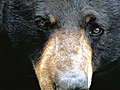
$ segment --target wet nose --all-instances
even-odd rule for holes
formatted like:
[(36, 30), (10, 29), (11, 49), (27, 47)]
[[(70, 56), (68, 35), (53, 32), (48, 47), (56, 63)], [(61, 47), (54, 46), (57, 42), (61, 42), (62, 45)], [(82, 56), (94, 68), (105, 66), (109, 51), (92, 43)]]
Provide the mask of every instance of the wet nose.
[(56, 84), (55, 82), (55, 86), (56, 90), (88, 90), (88, 83), (86, 82), (88, 82), (86, 77), (84, 76), (75, 76), (75, 75), (71, 77), (62, 77)]

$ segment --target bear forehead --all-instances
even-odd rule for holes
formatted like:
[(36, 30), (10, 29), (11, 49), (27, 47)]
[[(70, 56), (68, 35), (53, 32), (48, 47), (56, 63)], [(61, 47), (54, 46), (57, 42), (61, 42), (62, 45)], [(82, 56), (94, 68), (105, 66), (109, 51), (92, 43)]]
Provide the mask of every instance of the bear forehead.
[(61, 26), (66, 25), (64, 24), (71, 26), (84, 26), (84, 21), (88, 22), (89, 20), (89, 16), (86, 20), (85, 18), (90, 15), (94, 15), (96, 18), (97, 23), (101, 25), (102, 25), (103, 28), (106, 29), (108, 28), (109, 17), (107, 17), (107, 13), (105, 13), (103, 9), (105, 9), (104, 6), (105, 6), (104, 3), (100, 5), (101, 4), (97, 5), (93, 2), (95, 2), (99, 3), (99, 1), (95, 0), (97, 1), (81, 0), (61, 0), (63, 1), (59, 0), (37, 0), (37, 5), (35, 5), (35, 16), (41, 16), (45, 18), (48, 18), (49, 16), (53, 16), (49, 18), (53, 21), (51, 22), (55, 22), (55, 20), (59, 22)]

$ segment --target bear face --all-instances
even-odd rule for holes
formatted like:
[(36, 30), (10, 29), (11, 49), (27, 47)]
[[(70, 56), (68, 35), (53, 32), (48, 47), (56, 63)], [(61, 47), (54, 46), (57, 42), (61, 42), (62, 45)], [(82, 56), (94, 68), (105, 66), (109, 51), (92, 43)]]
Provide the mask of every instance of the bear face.
[(60, 89), (64, 90), (75, 89), (89, 89), (92, 81), (92, 77), (94, 72), (99, 71), (104, 69), (108, 64), (117, 60), (118, 62), (120, 55), (120, 26), (119, 24), (120, 20), (118, 19), (120, 15), (119, 11), (120, 9), (118, 0), (103, 1), (105, 0), (82, 1), (76, 0), (65, 1), (65, 0), (61, 1), (57, 0), (33, 0), (29, 1), (19, 0), (12, 0), (5, 3), (3, 7), (2, 28), (3, 30), (7, 31), (9, 37), (14, 46), (22, 54), (32, 58), (32, 62), (42, 90), (47, 90)]

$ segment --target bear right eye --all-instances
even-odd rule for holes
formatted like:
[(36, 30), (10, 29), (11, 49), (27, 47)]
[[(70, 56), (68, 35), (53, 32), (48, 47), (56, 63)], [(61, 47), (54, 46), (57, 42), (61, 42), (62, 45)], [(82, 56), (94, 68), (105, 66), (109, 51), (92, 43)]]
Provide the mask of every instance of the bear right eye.
[(103, 30), (104, 29), (102, 29), (98, 27), (99, 28), (95, 28), (91, 30), (90, 29), (90, 33), (89, 31), (90, 35), (92, 35), (96, 36), (102, 34)]
[(91, 23), (89, 26), (89, 34), (93, 36), (97, 36), (102, 34), (103, 33), (103, 29), (97, 24), (95, 23)]
[(37, 17), (35, 20), (36, 25), (40, 28), (46, 30), (47, 30), (51, 27), (51, 23), (49, 19), (40, 17)]

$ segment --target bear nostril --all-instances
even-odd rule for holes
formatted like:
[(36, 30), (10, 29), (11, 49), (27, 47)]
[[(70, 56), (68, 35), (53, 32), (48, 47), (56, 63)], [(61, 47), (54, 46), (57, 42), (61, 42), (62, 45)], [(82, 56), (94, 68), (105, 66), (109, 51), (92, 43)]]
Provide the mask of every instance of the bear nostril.
[(56, 90), (56, 85), (54, 81), (53, 86), (54, 90)]
[(77, 87), (73, 89), (70, 90), (81, 90), (81, 89)]
[(82, 89), (78, 87), (70, 89), (67, 90), (90, 90), (88, 89)]
[(53, 86), (54, 90), (57, 90), (57, 86), (55, 82), (54, 81)]
[(90, 90), (88, 89), (84, 89), (77, 87), (73, 89), (69, 89), (72, 90)]
[(80, 88), (76, 88), (73, 90), (80, 90)]

